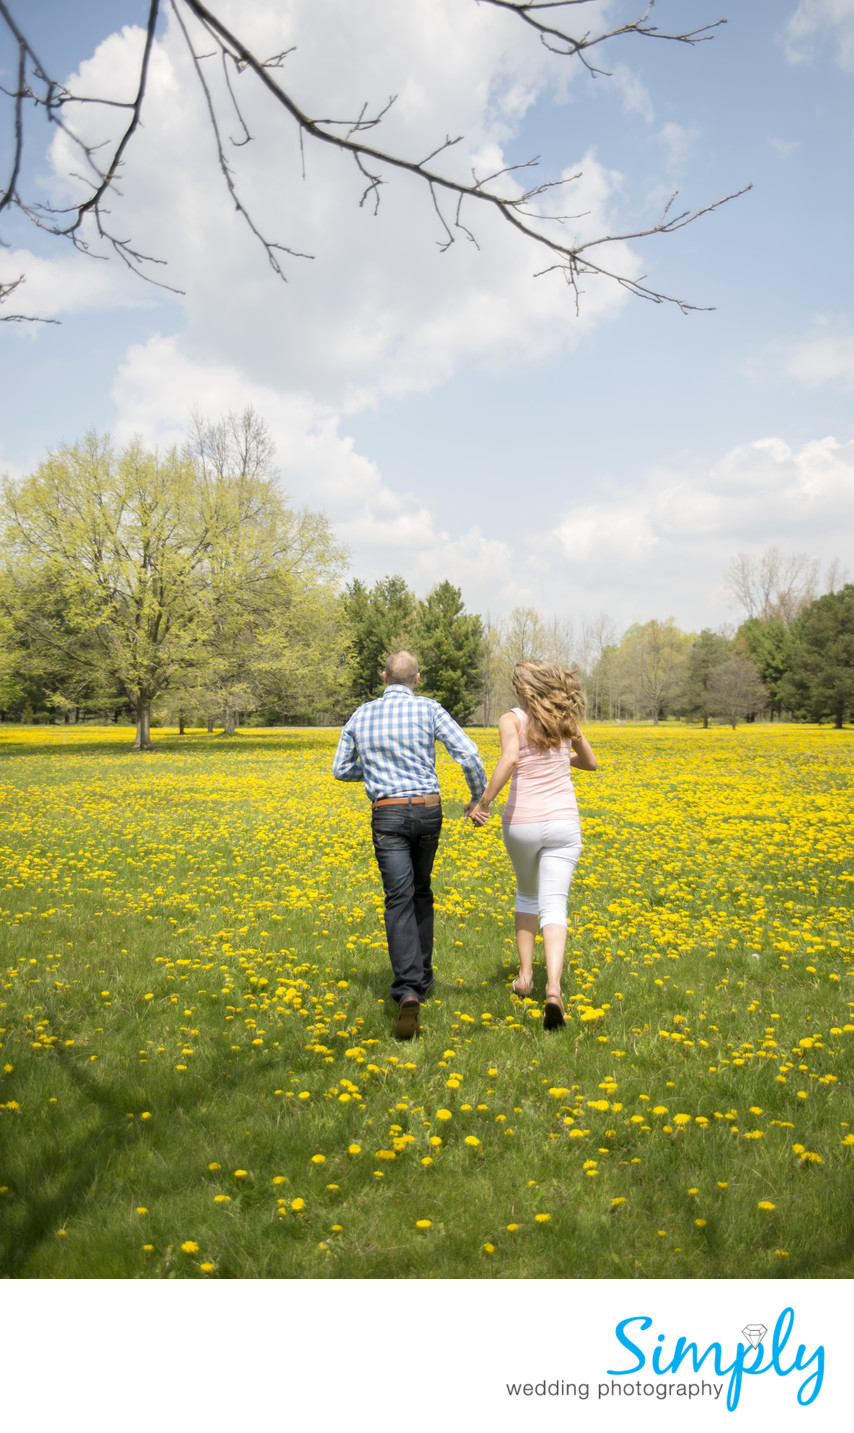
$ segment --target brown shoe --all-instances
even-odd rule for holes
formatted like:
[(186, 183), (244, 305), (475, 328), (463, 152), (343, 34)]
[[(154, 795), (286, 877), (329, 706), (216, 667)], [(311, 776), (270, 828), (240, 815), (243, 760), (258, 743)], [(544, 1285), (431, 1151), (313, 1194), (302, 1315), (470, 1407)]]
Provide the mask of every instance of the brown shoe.
[(398, 1016), (394, 1029), (394, 1035), (400, 1040), (411, 1040), (417, 1035), (419, 1028), (419, 1022), (420, 1002), (416, 999), (408, 999), (400, 1003)]

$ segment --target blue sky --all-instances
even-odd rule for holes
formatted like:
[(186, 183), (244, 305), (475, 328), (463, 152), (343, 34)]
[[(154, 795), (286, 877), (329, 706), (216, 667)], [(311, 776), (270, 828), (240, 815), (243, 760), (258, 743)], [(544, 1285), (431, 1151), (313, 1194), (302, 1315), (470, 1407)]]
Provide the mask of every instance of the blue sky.
[[(231, 214), (172, 21), (163, 27), (144, 126), (131, 149), (115, 210), (126, 230), (170, 262), (166, 277), (186, 292), (174, 297), (63, 248), (16, 220), (4, 226), (0, 273), (29, 273), (20, 301), (62, 325), (2, 326), (3, 400), (0, 469), (24, 473), (51, 447), (96, 428), (165, 444), (180, 439), (195, 405), (211, 415), (253, 402), (275, 433), (283, 484), (296, 501), (324, 509), (351, 553), (351, 573), (366, 579), (401, 571), (419, 592), (448, 576), (474, 610), (500, 615), (518, 604), (578, 620), (606, 611), (619, 623), (672, 616), (686, 629), (738, 620), (725, 592), (725, 568), (735, 552), (760, 553), (769, 546), (847, 561), (854, 508), (854, 333), (851, 301), (854, 0), (737, 0), (713, 41), (693, 48), (633, 37), (598, 52), (611, 79), (546, 56), (521, 24), (470, 0), (311, 0), (226, 0), (221, 13), (242, 24), (259, 52), (297, 43), (286, 72), (297, 93), (324, 115), (400, 92), (386, 142), (416, 147), (461, 131), (468, 136), (452, 162), (539, 159), (542, 177), (584, 170), (569, 199), (601, 234), (645, 227), (675, 188), (680, 206), (698, 207), (752, 182), (753, 191), (676, 234), (631, 243), (628, 258), (659, 288), (714, 311), (686, 314), (592, 284), (578, 319), (560, 279), (530, 277), (543, 260), (487, 217), (470, 216), (479, 242), (440, 254), (428, 202), (407, 181), (388, 183), (377, 218), (358, 208), (359, 191), (344, 160), (307, 150), (308, 181), (301, 181), (293, 135), (256, 98), (246, 99), (256, 143), (239, 155), (238, 176), (268, 232), (318, 257), (289, 263), (285, 287)], [(64, 78), (82, 65), (89, 90), (127, 94), (139, 32), (147, 7), (136, 0), (29, 1), (24, 19), (43, 59)], [(68, 193), (61, 155), (36, 134), (29, 152), (30, 176), (42, 193)], [(720, 10), (697, 0), (659, 0), (659, 26), (694, 26), (719, 18)], [(635, 15), (623, 2), (596, 3), (607, 17)]]

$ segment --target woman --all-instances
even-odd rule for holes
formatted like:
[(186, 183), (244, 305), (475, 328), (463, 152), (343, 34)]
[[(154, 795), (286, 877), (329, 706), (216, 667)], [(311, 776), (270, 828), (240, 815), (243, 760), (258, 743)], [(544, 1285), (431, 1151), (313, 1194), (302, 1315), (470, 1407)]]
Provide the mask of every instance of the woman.
[(545, 1029), (554, 1029), (566, 1023), (561, 986), (567, 931), (566, 905), (569, 887), (581, 847), (580, 821), (569, 769), (596, 770), (596, 756), (577, 725), (585, 706), (583, 693), (575, 675), (554, 663), (523, 660), (514, 667), (513, 684), (520, 705), (500, 717), (501, 756), (482, 796), (466, 806), (465, 814), (478, 826), (485, 824), (492, 802), (512, 776), (510, 795), (502, 816), (504, 841), (516, 874), (515, 929), (521, 971), (511, 987), (518, 996), (530, 996), (533, 989), (533, 955), (539, 914), (546, 960)]

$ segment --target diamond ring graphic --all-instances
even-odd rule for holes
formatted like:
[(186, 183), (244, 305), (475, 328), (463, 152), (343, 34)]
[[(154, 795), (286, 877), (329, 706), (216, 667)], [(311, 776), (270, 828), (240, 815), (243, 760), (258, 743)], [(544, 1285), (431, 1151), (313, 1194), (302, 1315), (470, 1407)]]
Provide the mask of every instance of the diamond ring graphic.
[(756, 1348), (762, 1341), (767, 1332), (766, 1327), (760, 1323), (752, 1323), (745, 1326), (742, 1333), (752, 1347)]

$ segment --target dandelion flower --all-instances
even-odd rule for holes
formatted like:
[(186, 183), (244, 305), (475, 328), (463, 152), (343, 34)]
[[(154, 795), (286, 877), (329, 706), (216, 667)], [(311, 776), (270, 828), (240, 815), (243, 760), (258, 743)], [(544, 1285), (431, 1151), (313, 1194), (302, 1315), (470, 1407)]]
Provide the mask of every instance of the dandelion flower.
[(767, 1211), (773, 1211), (776, 1207), (773, 1202), (766, 1200), (762, 1200), (758, 1202), (758, 1208)]
[(200, 1246), (195, 1241), (187, 1240), (182, 1243), (180, 1247), (185, 1254), (190, 1255), (198, 1252)]
[(415, 1222), (415, 1227), (420, 1230), (426, 1230), (432, 1227), (432, 1221), (428, 1219), (420, 1219)]
[(539, 1213), (535, 1215), (535, 1222), (543, 1224), (550, 1221), (551, 1217), (550, 1213)]

